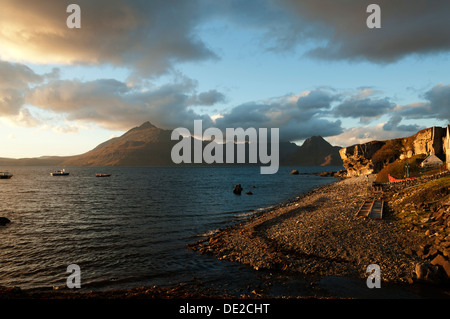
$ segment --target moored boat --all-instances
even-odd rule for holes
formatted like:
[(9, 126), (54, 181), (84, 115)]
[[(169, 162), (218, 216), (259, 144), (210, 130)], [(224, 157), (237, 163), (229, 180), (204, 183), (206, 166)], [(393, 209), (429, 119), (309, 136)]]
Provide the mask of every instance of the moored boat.
[(98, 173), (97, 172), (96, 177), (109, 177), (112, 175), (110, 174)]
[(10, 179), (13, 175), (8, 172), (0, 172), (0, 179)]
[(63, 170), (59, 170), (55, 172), (50, 173), (51, 176), (65, 176), (69, 175), (69, 172), (66, 172), (65, 169), (61, 169)]
[(404, 179), (397, 179), (393, 177), (389, 174), (388, 173), (388, 178), (389, 182), (401, 182), (403, 181), (416, 179), (416, 177), (412, 177)]

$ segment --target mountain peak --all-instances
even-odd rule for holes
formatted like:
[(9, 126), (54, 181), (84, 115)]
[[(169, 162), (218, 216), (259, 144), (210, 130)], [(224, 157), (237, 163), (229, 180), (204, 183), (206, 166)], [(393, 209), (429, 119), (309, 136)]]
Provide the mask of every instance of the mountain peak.
[(325, 139), (321, 136), (312, 136), (306, 139), (307, 140), (313, 140), (311, 141), (318, 140), (323, 140)]
[(329, 144), (323, 137), (319, 136), (313, 136), (309, 138), (308, 138), (304, 141), (303, 145), (316, 144)]
[(145, 122), (137, 128), (141, 129), (154, 128), (156, 128), (155, 126), (148, 121)]
[(307, 165), (311, 166), (322, 165), (334, 165), (338, 166), (342, 165), (342, 161), (339, 154), (339, 147), (334, 147), (329, 143), (321, 136), (312, 136), (304, 141), (303, 145), (298, 148), (295, 153), (294, 153), (287, 159), (287, 163), (291, 165)]

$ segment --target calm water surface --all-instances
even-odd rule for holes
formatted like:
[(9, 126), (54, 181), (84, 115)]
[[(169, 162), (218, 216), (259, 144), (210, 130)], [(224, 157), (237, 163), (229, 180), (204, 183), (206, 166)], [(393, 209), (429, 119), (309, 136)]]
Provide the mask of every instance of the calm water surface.
[[(293, 198), (320, 185), (332, 182), (335, 178), (326, 178), (313, 175), (289, 175), (292, 167), (281, 167), (276, 175), (261, 175), (258, 167), (140, 167), (110, 167), (106, 168), (66, 167), (70, 175), (63, 177), (52, 177), (49, 173), (55, 169), (47, 167), (10, 167), (2, 169), (15, 175), (9, 180), (0, 180), (0, 215), (9, 218), (12, 222), (5, 227), (0, 227), (0, 286), (18, 286), (24, 289), (43, 287), (64, 287), (69, 274), (65, 272), (69, 264), (80, 265), (82, 287), (99, 289), (130, 288), (146, 285), (169, 285), (179, 282), (196, 280), (226, 283), (229, 279), (243, 284), (255, 276), (254, 271), (238, 264), (221, 261), (189, 251), (185, 246), (218, 229), (243, 220), (256, 211)], [(307, 173), (323, 171), (323, 167), (303, 167), (298, 171)], [(240, 197), (232, 193), (233, 186), (238, 183), (243, 186), (244, 192)], [(111, 178), (95, 178), (96, 172), (111, 173)], [(253, 196), (243, 194), (252, 190)], [(340, 169), (327, 167), (329, 171)]]

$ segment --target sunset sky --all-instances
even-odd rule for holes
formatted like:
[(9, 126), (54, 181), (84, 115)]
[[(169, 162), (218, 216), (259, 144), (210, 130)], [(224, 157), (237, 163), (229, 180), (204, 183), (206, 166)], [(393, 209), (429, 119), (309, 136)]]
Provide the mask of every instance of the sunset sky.
[[(334, 145), (346, 146), (361, 142), (408, 136), (425, 127), (447, 125), (450, 121), (450, 1), (431, 0), (381, 0), (375, 1), (353, 0), (256, 0), (236, 1), (188, 0), (184, 1), (54, 0), (0, 0), (0, 157), (34, 157), (48, 155), (72, 155), (84, 153), (104, 141), (146, 121), (165, 129), (180, 127), (192, 128), (194, 119), (203, 119), (204, 127), (279, 127), (281, 139), (299, 143), (313, 135), (321, 135)], [(381, 8), (381, 29), (368, 29), (366, 6), (376, 2)], [(66, 7), (73, 2), (81, 7), (81, 29), (68, 29)]]

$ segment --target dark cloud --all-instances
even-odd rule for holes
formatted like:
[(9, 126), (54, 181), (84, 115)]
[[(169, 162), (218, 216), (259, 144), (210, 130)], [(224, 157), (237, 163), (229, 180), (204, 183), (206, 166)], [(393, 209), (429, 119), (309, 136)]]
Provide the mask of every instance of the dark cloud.
[(420, 130), (424, 128), (424, 127), (415, 124), (407, 125), (400, 125), (400, 123), (403, 119), (403, 117), (402, 116), (398, 114), (394, 114), (389, 120), (388, 122), (383, 125), (383, 130), (388, 131), (395, 131), (408, 132), (415, 133)]
[(395, 103), (390, 102), (389, 98), (383, 98), (379, 99), (367, 98), (352, 97), (347, 99), (333, 109), (334, 114), (339, 117), (354, 118), (359, 118), (361, 122), (366, 123), (376, 118), (378, 118), (392, 111), (396, 107)]
[[(223, 114), (223, 117), (216, 120), (215, 125), (222, 129), (229, 127), (241, 127), (245, 129), (250, 127), (259, 128), (280, 128), (280, 139), (284, 141), (292, 141), (301, 140), (318, 134), (325, 137), (339, 134), (343, 131), (340, 120), (331, 121), (322, 117), (322, 113), (319, 106), (315, 109), (311, 107), (305, 111), (302, 107), (303, 105), (299, 101), (309, 95), (319, 97), (318, 102), (323, 98), (324, 94), (316, 94), (311, 91), (306, 94), (300, 96), (290, 95), (270, 99), (263, 101), (245, 103), (237, 106), (227, 113)], [(323, 104), (310, 104), (309, 106), (315, 105), (318, 106)], [(311, 102), (313, 98), (306, 100)]]
[[(330, 109), (330, 103), (338, 96), (324, 89), (311, 90), (300, 95), (288, 95), (239, 105), (234, 107), (215, 122), (207, 115), (203, 115), (193, 110), (192, 106), (208, 106), (225, 101), (225, 95), (217, 90), (211, 90), (204, 92), (197, 92), (198, 82), (180, 75), (176, 76), (170, 84), (147, 88), (141, 84), (134, 86), (115, 79), (100, 79), (89, 81), (59, 79), (59, 69), (54, 69), (49, 74), (39, 75), (24, 65), (0, 62), (0, 91), (3, 95), (0, 111), (7, 115), (20, 115), (22, 124), (30, 125), (38, 122), (24, 105), (51, 112), (63, 119), (74, 122), (95, 123), (103, 127), (116, 130), (126, 130), (148, 119), (158, 127), (169, 129), (183, 126), (191, 130), (195, 119), (202, 119), (204, 127), (235, 128), (239, 127), (246, 128), (280, 128), (280, 136), (282, 140), (299, 140), (315, 135), (332, 136), (342, 132), (340, 120), (330, 121), (323, 118), (323, 110)], [(7, 99), (6, 91), (11, 98)]]
[(438, 84), (423, 94), (424, 101), (402, 106), (397, 112), (400, 115), (407, 119), (432, 119), (445, 120), (450, 121), (450, 85)]
[(212, 121), (208, 116), (198, 114), (189, 108), (193, 99), (196, 99), (195, 82), (187, 78), (183, 78), (171, 84), (164, 85), (151, 90), (129, 87), (123, 82), (111, 79), (101, 79), (93, 81), (82, 82), (78, 80), (63, 80), (53, 81), (37, 86), (29, 91), (26, 97), (26, 102), (36, 107), (66, 116), (67, 120), (75, 120), (96, 123), (106, 128), (126, 130), (146, 120), (150, 120), (154, 124), (162, 128), (192, 127), (194, 119), (203, 119), (206, 125), (211, 125)]
[(3, 31), (0, 40), (3, 59), (20, 59), (27, 61), (42, 63), (54, 63), (109, 64), (128, 67), (134, 72), (147, 76), (164, 73), (173, 68), (174, 63), (200, 61), (217, 57), (196, 35), (195, 31), (204, 16), (198, 0), (186, 1), (167, 0), (163, 1), (80, 0), (76, 2), (81, 7), (81, 29), (68, 29), (65, 22), (69, 15), (66, 11), (67, 6), (74, 2), (67, 0), (44, 0), (40, 1), (24, 0), (20, 2), (9, 0), (4, 0), (1, 5), (0, 18), (0, 27)]
[(211, 91), (203, 92), (193, 97), (190, 103), (194, 105), (205, 106), (211, 106), (215, 104), (221, 102), (225, 102), (226, 98), (224, 94), (216, 90), (209, 90)]
[[(286, 16), (291, 18), (280, 22), (283, 32), (274, 32), (270, 34), (274, 42), (273, 47), (282, 50), (293, 49), (300, 44), (309, 43), (312, 47), (307, 54), (316, 58), (335, 60), (366, 60), (378, 63), (390, 63), (412, 54), (420, 55), (424, 54), (445, 52), (450, 49), (450, 20), (448, 16), (450, 12), (450, 2), (442, 0), (419, 0), (415, 1), (403, 0), (380, 0), (375, 2), (368, 0), (339, 1), (331, 0), (285, 0), (280, 3), (287, 11)], [(381, 29), (369, 29), (366, 25), (366, 19), (371, 14), (366, 12), (366, 7), (373, 2), (381, 6)], [(296, 19), (291, 16), (295, 13)]]
[(284, 141), (296, 141), (305, 139), (310, 137), (319, 135), (323, 137), (328, 137), (338, 135), (343, 132), (342, 123), (340, 120), (331, 121), (323, 118), (317, 117), (312, 117), (308, 120), (300, 122), (294, 121), (290, 121), (284, 126), (280, 128), (280, 139)]
[(339, 98), (339, 95), (336, 95), (329, 92), (321, 89), (310, 91), (306, 94), (302, 96), (298, 99), (297, 104), (299, 108), (306, 111), (316, 109), (328, 109), (331, 107), (331, 103)]
[(430, 113), (438, 118), (443, 119), (450, 121), (450, 85), (439, 84), (439, 85), (433, 87), (432, 89), (425, 93), (424, 97), (429, 101), (429, 107)]
[(381, 6), (382, 29), (370, 29), (366, 27), (367, 6), (374, 2), (369, 0), (354, 0), (340, 1), (330, 0), (236, 1), (213, 2), (202, 0), (179, 1), (175, 0), (158, 1), (84, 0), (76, 1), (82, 11), (82, 29), (73, 30), (66, 27), (66, 7), (74, 1), (66, 0), (55, 1), (51, 0), (21, 0), (20, 5), (14, 0), (2, 0), (0, 15), (2, 58), (44, 63), (56, 63), (107, 64), (129, 67), (133, 73), (146, 76), (156, 76), (171, 70), (179, 63), (204, 61), (219, 58), (197, 34), (203, 23), (222, 21), (236, 25), (240, 28), (259, 32), (259, 44), (270, 50), (281, 51), (307, 48), (307, 54), (318, 58), (336, 60), (367, 60), (378, 63), (389, 63), (409, 55), (447, 52), (450, 48), (450, 2), (445, 0), (380, 0), (375, 2)]

